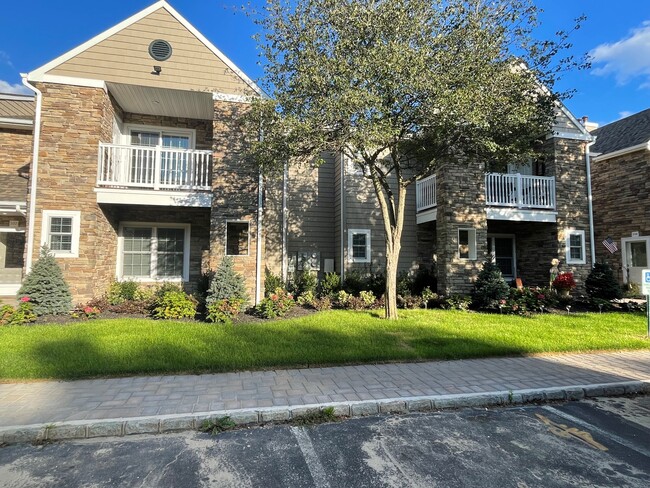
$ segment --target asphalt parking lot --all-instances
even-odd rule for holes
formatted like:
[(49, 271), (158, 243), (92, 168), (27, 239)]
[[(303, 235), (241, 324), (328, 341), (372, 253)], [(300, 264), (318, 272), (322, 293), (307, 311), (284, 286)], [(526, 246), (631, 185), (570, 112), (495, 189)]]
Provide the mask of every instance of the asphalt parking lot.
[(467, 486), (532, 487), (588, 486), (650, 487), (650, 396), (633, 398), (602, 398), (561, 404), (492, 409), (469, 409), (421, 414), (377, 416), (309, 426), (270, 425), (227, 432), (215, 436), (194, 432), (155, 436), (140, 436), (73, 441), (40, 445), (14, 445), (0, 448), (0, 487), (142, 486), (147, 487), (459, 487)]

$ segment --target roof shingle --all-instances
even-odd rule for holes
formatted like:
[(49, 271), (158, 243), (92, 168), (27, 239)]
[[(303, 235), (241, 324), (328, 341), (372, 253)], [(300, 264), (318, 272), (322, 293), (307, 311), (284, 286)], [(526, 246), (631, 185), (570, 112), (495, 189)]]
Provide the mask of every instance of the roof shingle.
[(607, 154), (624, 149), (646, 143), (650, 142), (650, 108), (643, 111), (620, 120), (606, 125), (592, 131), (591, 134), (597, 137), (596, 143), (590, 149), (591, 153)]

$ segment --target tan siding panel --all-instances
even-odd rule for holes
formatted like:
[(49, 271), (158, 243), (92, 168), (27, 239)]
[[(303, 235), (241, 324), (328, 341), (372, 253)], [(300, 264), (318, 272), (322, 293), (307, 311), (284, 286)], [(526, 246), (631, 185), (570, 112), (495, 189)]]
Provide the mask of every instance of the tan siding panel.
[[(217, 91), (236, 94), (251, 94), (252, 90), (241, 78), (163, 8), (162, 8), (74, 57), (48, 72), (48, 74), (73, 77), (100, 79), (112, 82), (188, 90)], [(172, 46), (173, 54), (169, 60), (160, 62), (150, 57), (148, 53), (148, 47), (151, 41), (162, 38), (169, 41)], [(162, 74), (158, 76), (150, 74), (154, 64), (162, 66)]]

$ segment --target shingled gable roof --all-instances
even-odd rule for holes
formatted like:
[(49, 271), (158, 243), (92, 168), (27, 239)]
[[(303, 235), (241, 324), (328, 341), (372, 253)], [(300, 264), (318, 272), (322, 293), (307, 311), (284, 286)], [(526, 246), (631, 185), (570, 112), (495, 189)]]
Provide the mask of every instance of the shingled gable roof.
[(82, 54), (146, 18), (157, 11), (164, 10), (180, 24), (223, 64), (254, 94), (264, 96), (263, 92), (256, 83), (252, 80), (170, 5), (166, 0), (160, 0), (109, 29), (44, 65), (32, 71), (26, 75), (28, 80), (38, 82), (42, 81), (67, 84), (75, 84), (83, 86), (105, 87), (105, 82), (110, 80), (95, 79), (81, 80), (77, 77), (61, 76), (55, 71), (69, 61)]
[(590, 152), (600, 155), (604, 155), (641, 145), (650, 143), (650, 108), (643, 111), (620, 120), (606, 125), (592, 131), (591, 134), (597, 137), (596, 142), (591, 148)]

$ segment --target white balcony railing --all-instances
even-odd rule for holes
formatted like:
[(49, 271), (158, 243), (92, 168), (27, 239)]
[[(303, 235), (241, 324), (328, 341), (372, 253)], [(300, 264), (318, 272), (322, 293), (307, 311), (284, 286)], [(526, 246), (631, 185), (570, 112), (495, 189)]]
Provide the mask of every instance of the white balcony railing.
[(488, 173), (486, 177), (486, 205), (491, 206), (498, 206), (522, 208), (555, 209), (556, 200), (555, 191), (555, 178), (514, 174)]
[(98, 168), (97, 185), (103, 187), (129, 187), (159, 190), (211, 190), (212, 151), (189, 150), (154, 147), (119, 145), (100, 143), (98, 157)]
[(437, 206), (436, 187), (436, 175), (431, 175), (416, 182), (416, 200), (417, 212), (419, 212)]

